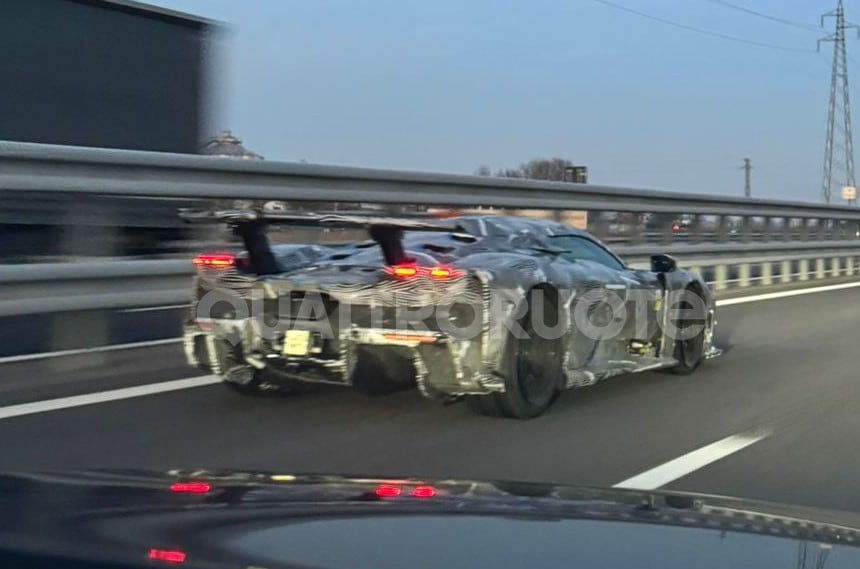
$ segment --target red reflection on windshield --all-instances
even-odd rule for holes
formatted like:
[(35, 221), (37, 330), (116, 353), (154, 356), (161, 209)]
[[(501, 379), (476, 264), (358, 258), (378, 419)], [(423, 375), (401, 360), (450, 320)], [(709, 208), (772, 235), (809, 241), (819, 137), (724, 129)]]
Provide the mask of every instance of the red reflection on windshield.
[(170, 491), (176, 493), (183, 493), (204, 494), (209, 492), (211, 488), (210, 484), (206, 482), (201, 482), (181, 482), (173, 483), (170, 487)]
[(176, 550), (166, 550), (153, 548), (149, 550), (147, 557), (151, 560), (168, 562), (171, 563), (184, 563), (186, 559), (186, 555), (184, 552)]
[(419, 498), (428, 498), (432, 497), (436, 495), (435, 489), (431, 486), (416, 486), (411, 493), (412, 497)]
[(401, 494), (401, 490), (398, 486), (384, 484), (377, 487), (375, 491), (375, 494), (380, 497), (396, 497)]

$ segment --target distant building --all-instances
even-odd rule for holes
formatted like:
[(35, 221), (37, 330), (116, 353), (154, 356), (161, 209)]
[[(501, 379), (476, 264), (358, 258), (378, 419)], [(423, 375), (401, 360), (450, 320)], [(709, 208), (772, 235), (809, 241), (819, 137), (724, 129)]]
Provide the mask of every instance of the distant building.
[(238, 159), (251, 160), (263, 160), (262, 156), (244, 147), (241, 140), (232, 134), (231, 130), (226, 130), (221, 133), (211, 138), (203, 145), (199, 151), (200, 154)]

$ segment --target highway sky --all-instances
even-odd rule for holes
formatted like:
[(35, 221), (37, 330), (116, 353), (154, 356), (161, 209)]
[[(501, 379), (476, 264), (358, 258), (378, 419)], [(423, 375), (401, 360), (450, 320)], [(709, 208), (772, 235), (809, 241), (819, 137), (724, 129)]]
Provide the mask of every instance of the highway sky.
[[(223, 88), (214, 128), (231, 128), (252, 149), (271, 159), (466, 173), (485, 163), (493, 168), (509, 167), (534, 157), (558, 155), (589, 166), (593, 183), (741, 195), (743, 188), (742, 157), (753, 159), (753, 195), (813, 201), (819, 200), (832, 44), (823, 44), (821, 54), (816, 54), (818, 15), (834, 7), (835, 0), (733, 0), (734, 4), (810, 26), (803, 29), (757, 17), (709, 0), (613, 0), (617, 4), (694, 27), (789, 48), (795, 51), (764, 48), (680, 29), (614, 8), (595, 0), (371, 0), (151, 0), (155, 4), (227, 22), (231, 30), (223, 36), (218, 78)], [(849, 80), (853, 80), (855, 108), (860, 106), (860, 40), (849, 40)], [(860, 22), (860, 0), (847, 0), (846, 14)]]

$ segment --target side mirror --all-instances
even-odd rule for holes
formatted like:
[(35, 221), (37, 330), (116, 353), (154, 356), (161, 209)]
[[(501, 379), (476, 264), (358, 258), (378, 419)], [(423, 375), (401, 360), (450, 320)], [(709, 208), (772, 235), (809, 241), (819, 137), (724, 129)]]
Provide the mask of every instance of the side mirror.
[(657, 273), (666, 273), (671, 272), (677, 269), (677, 262), (675, 258), (669, 255), (663, 254), (658, 254), (656, 255), (652, 255), (650, 261), (650, 267), (652, 272)]

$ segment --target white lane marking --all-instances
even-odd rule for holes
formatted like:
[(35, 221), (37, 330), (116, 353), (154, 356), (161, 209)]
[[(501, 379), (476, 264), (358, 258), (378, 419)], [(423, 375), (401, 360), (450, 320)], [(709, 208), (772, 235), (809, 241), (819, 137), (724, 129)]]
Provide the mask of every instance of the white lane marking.
[(717, 306), (725, 306), (774, 299), (803, 295), (824, 292), (860, 287), (860, 282), (852, 282), (838, 284), (776, 292), (760, 294), (728, 299), (717, 300)]
[(0, 364), (22, 362), (49, 358), (88, 354), (93, 353), (106, 352), (157, 346), (182, 342), (182, 338), (168, 338), (155, 340), (92, 347), (66, 350), (0, 357)]
[(198, 387), (214, 384), (221, 381), (217, 376), (207, 375), (151, 384), (73, 396), (8, 406), (0, 408), (0, 420), (16, 417), (113, 401), (151, 395), (161, 393)]
[(167, 305), (150, 307), (146, 307), (125, 309), (119, 310), (119, 312), (124, 313), (135, 313), (157, 311), (169, 310), (182, 308), (186, 308), (190, 306), (189, 304), (175, 304), (173, 305)]
[(744, 433), (730, 436), (684, 455), (618, 483), (612, 487), (647, 490), (655, 489), (693, 472), (705, 466), (741, 450), (767, 437), (769, 433), (764, 432)]

